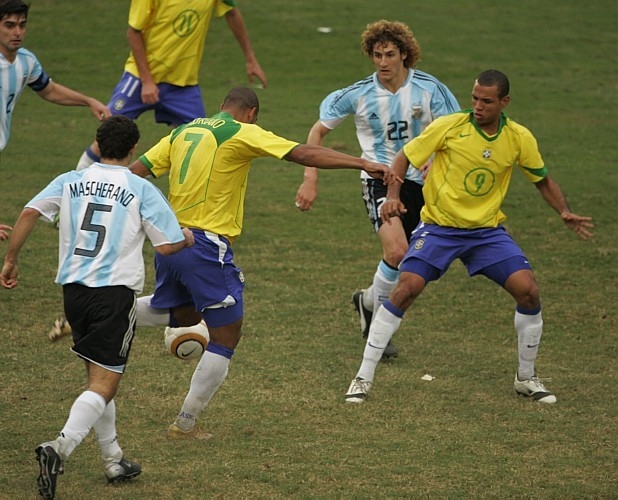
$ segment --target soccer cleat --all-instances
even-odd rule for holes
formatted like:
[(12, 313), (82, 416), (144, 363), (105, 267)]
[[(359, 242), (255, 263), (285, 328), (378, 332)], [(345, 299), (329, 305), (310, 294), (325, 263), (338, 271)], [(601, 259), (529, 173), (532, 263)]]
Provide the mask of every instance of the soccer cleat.
[(361, 403), (365, 401), (372, 386), (372, 382), (370, 382), (360, 377), (356, 377), (352, 382), (345, 396), (346, 402), (353, 403)]
[(63, 314), (55, 320), (54, 324), (48, 333), (48, 337), (50, 341), (54, 342), (65, 336), (71, 335), (72, 331), (71, 327)]
[(364, 306), (363, 301), (363, 295), (366, 290), (357, 290), (352, 296), (352, 303), (356, 310), (359, 315), (360, 321), (360, 326), (363, 337), (367, 339), (372, 318), (373, 312), (369, 309)]
[(105, 467), (105, 475), (109, 483), (115, 483), (129, 480), (135, 477), (141, 473), (141, 467), (138, 463), (129, 461), (123, 457), (119, 462), (114, 462), (108, 463)]
[(53, 499), (55, 496), (57, 477), (59, 474), (63, 474), (64, 470), (63, 462), (54, 447), (52, 442), (47, 442), (38, 446), (35, 450), (36, 455), (40, 468), (40, 473), (37, 482), (38, 489), (41, 496), (46, 499)]
[(214, 435), (202, 431), (196, 424), (192, 429), (188, 431), (184, 431), (175, 424), (171, 424), (167, 431), (167, 438), (173, 440), (207, 440), (211, 439)]
[(516, 375), (514, 385), (515, 391), (519, 394), (527, 397), (531, 397), (538, 402), (552, 404), (557, 401), (556, 397), (550, 392), (547, 389), (536, 375), (526, 380), (519, 380), (517, 373)]
[(398, 357), (398, 350), (392, 342), (392, 338), (386, 346), (382, 355), (382, 360), (387, 360)]

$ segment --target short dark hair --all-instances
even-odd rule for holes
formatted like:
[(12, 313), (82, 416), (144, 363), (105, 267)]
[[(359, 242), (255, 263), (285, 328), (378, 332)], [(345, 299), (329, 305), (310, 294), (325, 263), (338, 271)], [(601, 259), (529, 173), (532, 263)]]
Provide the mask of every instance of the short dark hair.
[(0, 20), (4, 19), (4, 18), (14, 14), (20, 15), (23, 14), (26, 18), (28, 17), (29, 5), (25, 3), (21, 0), (0, 0)]
[(223, 107), (234, 107), (245, 110), (256, 108), (256, 112), (259, 112), (259, 100), (257, 95), (253, 89), (246, 87), (234, 87), (229, 91), (224, 99)]
[(134, 121), (122, 115), (115, 115), (105, 119), (97, 129), (96, 138), (99, 148), (101, 158), (120, 160), (126, 158), (131, 150), (139, 141), (140, 135), (137, 125)]
[(503, 98), (509, 94), (510, 88), (509, 80), (505, 74), (498, 70), (491, 69), (483, 71), (479, 74), (476, 80), (479, 85), (486, 87), (496, 86), (498, 89), (498, 95), (501, 100)]

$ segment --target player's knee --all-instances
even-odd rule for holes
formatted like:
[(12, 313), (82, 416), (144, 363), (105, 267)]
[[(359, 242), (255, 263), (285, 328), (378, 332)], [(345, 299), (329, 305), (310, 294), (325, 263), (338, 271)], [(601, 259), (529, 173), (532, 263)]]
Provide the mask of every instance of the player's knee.
[[(401, 272), (398, 282), (391, 294), (391, 302), (396, 306), (404, 309), (422, 293), (425, 286), (425, 282), (423, 278), (413, 273), (405, 272)], [(405, 305), (406, 307), (399, 307)]]
[(407, 251), (407, 247), (396, 247), (385, 251), (384, 255), (384, 259), (388, 264), (394, 268), (397, 268), (403, 259)]

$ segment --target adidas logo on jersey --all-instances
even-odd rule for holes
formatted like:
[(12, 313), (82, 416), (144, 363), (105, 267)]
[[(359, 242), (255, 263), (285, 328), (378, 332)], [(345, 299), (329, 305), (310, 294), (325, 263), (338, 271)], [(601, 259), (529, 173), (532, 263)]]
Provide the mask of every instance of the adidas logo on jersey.
[(369, 116), (370, 121), (371, 120), (375, 120), (380, 118), (376, 115), (376, 114), (372, 112)]

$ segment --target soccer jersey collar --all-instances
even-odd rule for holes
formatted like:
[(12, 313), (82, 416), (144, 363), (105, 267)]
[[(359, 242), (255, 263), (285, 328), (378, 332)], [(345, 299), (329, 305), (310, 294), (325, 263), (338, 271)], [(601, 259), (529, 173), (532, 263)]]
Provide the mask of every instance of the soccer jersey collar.
[(478, 125), (474, 119), (473, 112), (472, 108), (469, 110), (469, 119), (472, 124), (477, 131), (485, 140), (489, 141), (493, 141), (497, 139), (500, 135), (503, 127), (506, 125), (507, 117), (504, 112), (501, 112), (500, 120), (498, 130), (496, 134), (492, 136), (487, 135)]

